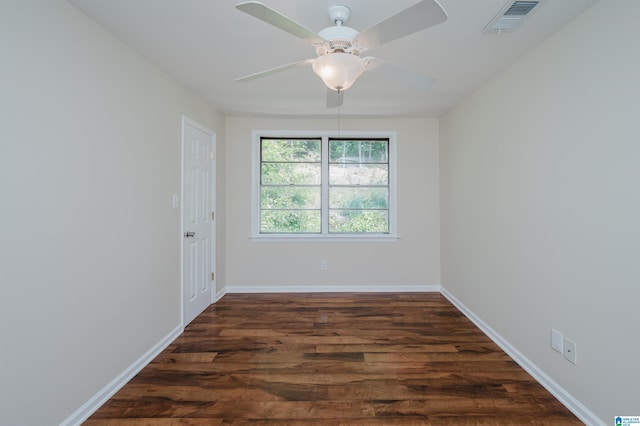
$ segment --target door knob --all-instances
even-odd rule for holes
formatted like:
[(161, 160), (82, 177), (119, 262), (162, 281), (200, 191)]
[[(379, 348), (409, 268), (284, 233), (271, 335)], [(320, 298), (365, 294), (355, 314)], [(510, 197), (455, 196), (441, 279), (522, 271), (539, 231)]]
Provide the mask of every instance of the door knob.
[(186, 237), (184, 238), (191, 238), (195, 237), (195, 232), (190, 231), (186, 231), (188, 232), (185, 232), (184, 236)]

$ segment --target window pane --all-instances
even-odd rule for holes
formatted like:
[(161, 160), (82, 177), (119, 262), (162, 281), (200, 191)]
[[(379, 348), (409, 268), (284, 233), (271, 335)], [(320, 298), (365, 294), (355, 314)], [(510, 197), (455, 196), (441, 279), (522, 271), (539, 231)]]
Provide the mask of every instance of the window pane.
[(318, 210), (266, 210), (261, 213), (260, 233), (320, 233), (321, 229), (321, 212)]
[(330, 156), (329, 161), (339, 163), (388, 163), (388, 140), (330, 140)]
[(334, 187), (330, 188), (329, 201), (329, 207), (332, 209), (388, 209), (388, 188), (364, 187)]
[(317, 139), (308, 140), (288, 139), (261, 139), (261, 162), (320, 162), (321, 158), (321, 140)]
[(304, 185), (321, 185), (321, 163), (263, 163), (261, 171), (261, 181), (263, 185), (276, 184), (285, 185), (289, 184)]
[(385, 210), (330, 210), (329, 217), (329, 233), (388, 233), (389, 229), (388, 212)]
[(319, 187), (264, 186), (261, 189), (261, 209), (320, 209), (321, 203), (321, 191)]
[(330, 185), (388, 185), (388, 164), (330, 164), (329, 169)]

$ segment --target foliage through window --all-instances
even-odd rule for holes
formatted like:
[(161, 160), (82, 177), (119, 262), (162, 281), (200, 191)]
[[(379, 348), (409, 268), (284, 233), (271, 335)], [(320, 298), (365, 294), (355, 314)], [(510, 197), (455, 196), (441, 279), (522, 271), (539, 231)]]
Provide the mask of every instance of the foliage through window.
[(261, 195), (261, 210), (260, 233), (321, 233), (321, 139), (300, 140), (296, 139), (270, 139), (262, 138), (261, 143)]
[(285, 138), (263, 137), (259, 138), (259, 234), (348, 235), (387, 235), (391, 233), (390, 138), (339, 138), (320, 136), (311, 138)]
[(353, 140), (329, 139), (329, 233), (388, 233), (389, 229), (388, 211), (389, 203), (389, 169), (388, 140)]

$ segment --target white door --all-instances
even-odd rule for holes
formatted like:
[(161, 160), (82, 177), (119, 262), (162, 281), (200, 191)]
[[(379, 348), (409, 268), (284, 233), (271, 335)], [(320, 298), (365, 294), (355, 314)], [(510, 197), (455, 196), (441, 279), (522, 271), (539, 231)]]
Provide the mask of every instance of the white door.
[(214, 220), (215, 198), (215, 133), (184, 117), (183, 119), (182, 216), (182, 280), (183, 302), (183, 326), (188, 324), (213, 302), (215, 290), (215, 233)]

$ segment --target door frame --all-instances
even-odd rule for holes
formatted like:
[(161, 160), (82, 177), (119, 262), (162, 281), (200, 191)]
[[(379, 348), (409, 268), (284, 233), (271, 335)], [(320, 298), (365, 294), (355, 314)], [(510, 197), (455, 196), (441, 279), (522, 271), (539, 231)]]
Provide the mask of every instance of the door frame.
[[(215, 213), (216, 209), (216, 200), (217, 190), (216, 185), (217, 155), (216, 151), (217, 147), (216, 132), (197, 122), (191, 119), (187, 115), (182, 115), (181, 124), (181, 163), (180, 168), (181, 172), (180, 179), (180, 232), (179, 236), (180, 252), (180, 321), (183, 329), (186, 327), (184, 315), (185, 315), (184, 296), (184, 235), (185, 231), (184, 224), (184, 216), (185, 212), (184, 201), (185, 161), (185, 143), (186, 127), (190, 126), (199, 130), (207, 134), (211, 139), (212, 156), (211, 163), (211, 187), (213, 191), (212, 198), (212, 208)], [(210, 304), (215, 303), (217, 291), (216, 244), (216, 226), (217, 218), (211, 221), (210, 249), (211, 257), (211, 270), (214, 274), (214, 278), (211, 282), (212, 287)]]

